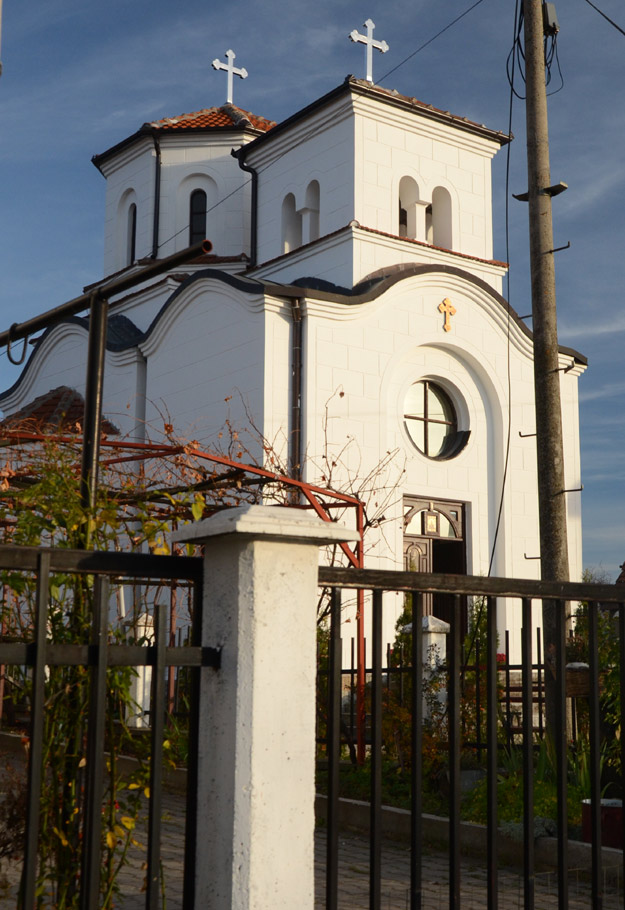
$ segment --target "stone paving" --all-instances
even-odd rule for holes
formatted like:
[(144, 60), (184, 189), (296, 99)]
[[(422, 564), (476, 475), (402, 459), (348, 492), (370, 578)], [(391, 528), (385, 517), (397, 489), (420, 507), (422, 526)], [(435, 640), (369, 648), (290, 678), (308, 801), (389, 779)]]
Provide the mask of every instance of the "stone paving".
[[(184, 837), (184, 797), (167, 792), (163, 797), (164, 813), (162, 836), (162, 853), (167, 910), (180, 910), (182, 902), (183, 843)], [(368, 910), (368, 842), (363, 836), (342, 833), (340, 837), (339, 910)], [(403, 844), (386, 842), (382, 852), (382, 910), (409, 910), (409, 849)], [(423, 907), (427, 910), (442, 910), (449, 906), (447, 858), (443, 853), (429, 853), (423, 859)], [(123, 910), (143, 910), (145, 897), (141, 890), (145, 874), (144, 852), (137, 849), (119, 878), (123, 896), (118, 905)], [(461, 903), (463, 910), (482, 910), (486, 905), (486, 870), (475, 860), (462, 862)], [(502, 869), (499, 874), (499, 902), (505, 910), (523, 908), (522, 882), (518, 870)], [(557, 888), (554, 873), (536, 874), (536, 910), (550, 910), (557, 907)], [(325, 829), (318, 829), (315, 838), (316, 910), (324, 910)], [(584, 910), (591, 907), (591, 893), (589, 883), (581, 881), (573, 870), (569, 878), (569, 910)], [(623, 910), (623, 882), (606, 884), (603, 905), (604, 910)], [(13, 865), (9, 870), (9, 888), (0, 899), (0, 910), (12, 910), (16, 905), (16, 887), (20, 869)]]

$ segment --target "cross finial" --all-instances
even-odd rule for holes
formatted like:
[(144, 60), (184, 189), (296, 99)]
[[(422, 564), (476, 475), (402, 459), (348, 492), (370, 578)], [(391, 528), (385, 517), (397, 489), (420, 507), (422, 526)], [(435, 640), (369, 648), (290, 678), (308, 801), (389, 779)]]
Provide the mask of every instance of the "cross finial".
[(368, 30), (366, 35), (361, 34), (355, 29), (349, 34), (349, 38), (356, 43), (364, 43), (366, 46), (366, 81), (373, 83), (372, 70), (372, 52), (373, 48), (377, 49), (384, 53), (389, 50), (389, 45), (384, 41), (377, 41), (373, 39), (373, 31), (375, 24), (371, 19), (367, 19), (363, 26)]
[(248, 74), (245, 68), (235, 68), (233, 62), (236, 56), (230, 48), (225, 55), (228, 59), (228, 63), (223, 63), (217, 58), (212, 61), (212, 66), (217, 70), (226, 70), (228, 74), (227, 87), (227, 98), (226, 103), (233, 104), (233, 76), (236, 75), (243, 79), (247, 78)]
[(449, 298), (445, 298), (438, 306), (439, 312), (444, 313), (444, 321), (443, 328), (445, 332), (451, 331), (451, 325), (450, 316), (456, 315), (456, 309)]

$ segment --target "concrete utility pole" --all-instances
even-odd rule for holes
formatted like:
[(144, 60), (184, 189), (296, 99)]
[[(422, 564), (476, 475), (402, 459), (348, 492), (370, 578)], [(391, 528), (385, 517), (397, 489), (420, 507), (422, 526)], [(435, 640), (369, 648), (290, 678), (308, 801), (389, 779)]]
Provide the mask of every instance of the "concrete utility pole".
[[(560, 387), (556, 310), (551, 197), (561, 190), (562, 186), (552, 187), (550, 175), (545, 74), (543, 13), (541, 0), (524, 0), (524, 30), (526, 73), (526, 108), (530, 253), (534, 350), (534, 365), (541, 567), (542, 580), (567, 581), (569, 577)], [(557, 634), (557, 612), (555, 603), (544, 601), (543, 606), (543, 631), (546, 657), (553, 661)], [(551, 674), (547, 672), (547, 724), (554, 731), (556, 716), (556, 691)]]

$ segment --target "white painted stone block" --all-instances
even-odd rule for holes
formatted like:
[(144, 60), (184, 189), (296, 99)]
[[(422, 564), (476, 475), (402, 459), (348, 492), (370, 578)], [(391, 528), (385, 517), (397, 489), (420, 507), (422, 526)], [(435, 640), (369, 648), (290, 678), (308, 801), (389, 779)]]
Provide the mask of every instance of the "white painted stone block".
[(176, 533), (173, 539), (205, 543), (205, 570), (203, 616), (203, 645), (221, 648), (221, 669), (207, 673), (202, 682), (197, 802), (199, 821), (195, 906), (215, 910), (312, 910), (314, 903), (314, 776), (317, 570), (319, 545), (355, 540), (355, 533), (296, 509), (249, 505), (222, 512)]

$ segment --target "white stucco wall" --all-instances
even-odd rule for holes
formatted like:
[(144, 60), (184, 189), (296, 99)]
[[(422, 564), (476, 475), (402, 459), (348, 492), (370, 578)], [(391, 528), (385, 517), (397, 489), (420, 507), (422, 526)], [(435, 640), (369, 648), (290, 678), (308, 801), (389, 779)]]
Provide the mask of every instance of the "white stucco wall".
[[(207, 194), (207, 236), (213, 244), (213, 254), (221, 256), (235, 256), (249, 252), (250, 238), (251, 180), (231, 154), (231, 149), (240, 147), (254, 137), (239, 131), (184, 134), (173, 131), (160, 133), (161, 163), (159, 206), (158, 254), (160, 259), (189, 245), (189, 199), (193, 189), (203, 189)], [(104, 275), (109, 275), (128, 266), (126, 206), (133, 200), (137, 207), (136, 259), (151, 256), (153, 247), (156, 153), (153, 141), (147, 136), (100, 165), (106, 178)]]
[[(507, 368), (510, 361), (512, 411), (509, 466), (492, 572), (496, 575), (539, 577), (539, 561), (526, 558), (539, 554), (535, 439), (518, 434), (534, 432), (532, 344), (526, 334), (487, 291), (457, 276), (432, 274), (403, 279), (381, 297), (364, 304), (345, 305), (306, 300), (306, 449), (318, 465), (326, 443), (323, 420), (327, 406), (327, 457), (342, 453), (346, 477), (365, 476), (393, 451), (397, 491), (385, 508), (385, 526), (368, 558), (369, 564), (389, 568), (402, 568), (402, 495), (460, 501), (466, 504), (466, 546), (468, 574), (488, 574), (504, 476), (508, 418)], [(443, 461), (425, 458), (413, 445), (404, 427), (403, 402), (408, 387), (422, 378), (441, 384), (455, 403), (462, 428), (472, 431), (467, 445), (457, 456)], [(580, 476), (575, 435), (575, 380), (570, 376), (565, 396), (567, 475)], [(577, 577), (581, 563), (579, 510), (569, 502), (571, 577)], [(518, 606), (500, 602), (498, 625), (514, 630), (511, 646), (515, 655), (520, 647)], [(438, 304), (448, 296), (456, 309), (450, 332), (445, 332)], [(384, 476), (385, 484), (393, 486), (393, 476)], [(393, 639), (392, 620), (385, 632)], [(377, 538), (369, 532), (369, 544)]]
[(155, 157), (153, 145), (149, 138), (145, 138), (117, 156), (103, 167), (106, 178), (105, 223), (103, 276), (110, 275), (128, 265), (127, 248), (127, 203), (132, 195), (137, 207), (136, 259), (151, 255), (154, 211), (154, 181)]
[[(338, 269), (332, 243), (329, 264), (326, 249), (319, 246), (274, 265), (272, 261), (285, 252), (282, 234), (282, 203), (287, 194), (293, 194), (298, 212), (305, 206), (305, 189), (312, 178), (320, 182), (320, 237), (345, 227), (351, 222), (397, 237), (399, 233), (399, 191), (402, 178), (409, 177), (417, 183), (422, 224), (415, 238), (425, 242), (425, 209), (438, 187), (449, 193), (451, 208), (449, 238), (442, 246), (467, 256), (485, 260), (482, 270), (495, 289), (499, 291), (502, 271), (487, 264), (492, 257), (491, 159), (499, 147), (499, 142), (450, 124), (432, 121), (418, 109), (399, 108), (375, 95), (365, 96), (355, 94), (342, 96), (289, 129), (270, 137), (248, 153), (247, 159), (259, 172), (258, 245), (259, 274), (273, 267), (282, 281), (313, 274), (350, 286), (365, 277), (373, 268), (429, 255), (427, 250), (403, 243), (398, 258), (395, 251), (372, 262), (369, 254), (383, 251), (384, 241), (372, 241), (367, 249), (343, 258), (343, 269)], [(440, 258), (438, 251), (431, 251), (435, 259)]]
[(342, 98), (339, 103), (317, 112), (309, 119), (259, 146), (258, 150), (248, 154), (246, 161), (258, 171), (258, 263), (261, 264), (284, 253), (282, 241), (282, 202), (289, 192), (294, 194), (297, 211), (306, 206), (306, 189), (312, 180), (318, 181), (320, 190), (319, 231), (322, 236), (344, 227), (352, 220), (354, 207), (354, 140), (349, 98)]
[(500, 144), (448, 124), (432, 121), (415, 109), (414, 113), (384, 103), (374, 96), (358, 96), (355, 100), (355, 203), (354, 216), (362, 225), (393, 234), (399, 233), (399, 185), (402, 177), (413, 177), (419, 188), (419, 200), (431, 204), (434, 189), (441, 186), (450, 193), (452, 206), (452, 250), (487, 259), (492, 258), (491, 176), (490, 161)]
[[(162, 413), (180, 435), (220, 448), (219, 434), (228, 419), (234, 431), (243, 432), (252, 422), (262, 433), (266, 427), (268, 437), (276, 434), (287, 418), (289, 345), (289, 323), (282, 304), (265, 305), (264, 297), (247, 295), (216, 279), (203, 279), (195, 282), (177, 296), (140, 348), (147, 361), (147, 424), (162, 422)], [(249, 436), (242, 441), (251, 445), (253, 437)]]

